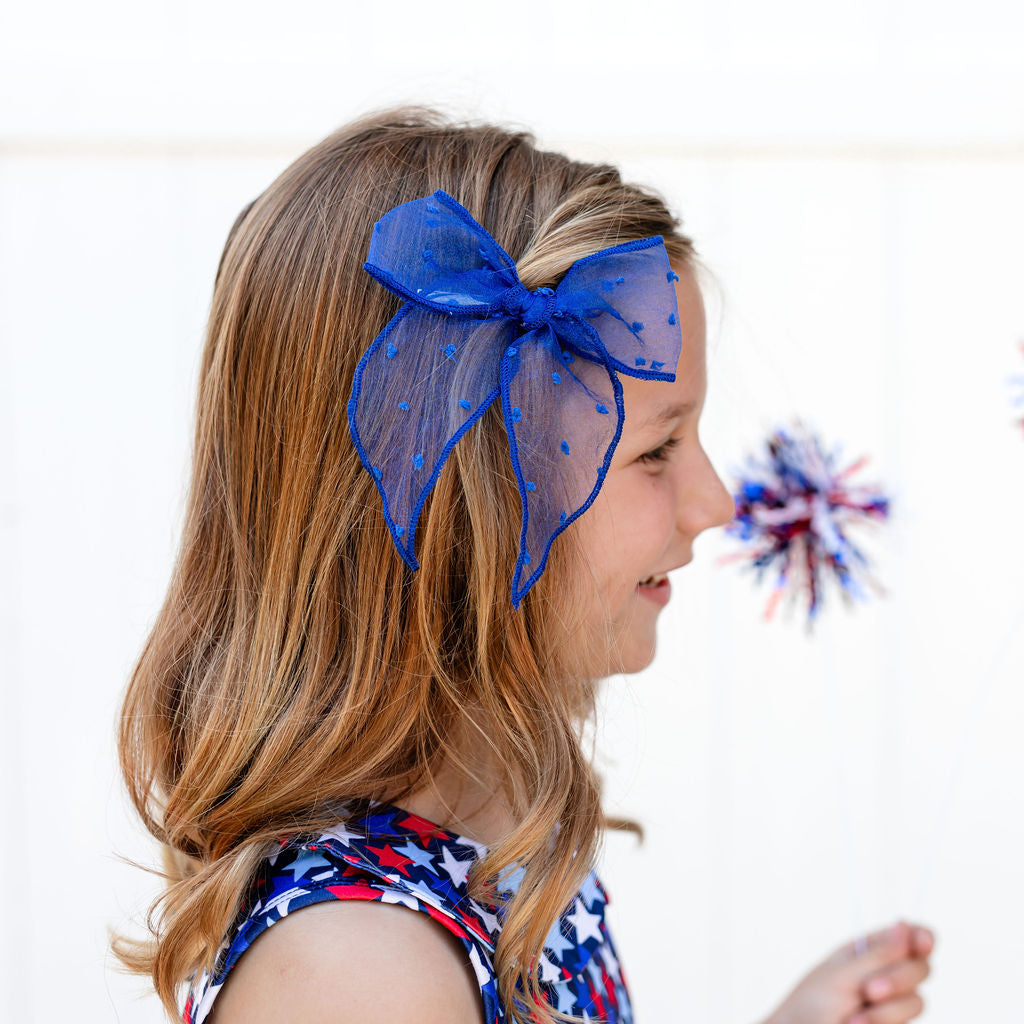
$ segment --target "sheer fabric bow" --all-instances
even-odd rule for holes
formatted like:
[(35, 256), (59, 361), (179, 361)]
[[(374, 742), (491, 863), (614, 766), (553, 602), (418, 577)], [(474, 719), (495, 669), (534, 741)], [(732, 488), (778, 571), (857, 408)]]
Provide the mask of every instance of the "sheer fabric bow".
[(464, 207), (441, 189), (434, 194), (396, 206), (375, 224), (364, 270), (406, 302), (370, 345), (357, 366), (347, 415), (354, 444), (382, 497), (384, 515), (396, 547), (410, 568), (416, 570), (415, 528), (424, 503), (453, 447), (495, 400), (499, 399), (522, 509), (520, 548), (510, 588), (514, 609), (544, 571), (552, 541), (592, 504), (602, 485), (622, 429), (624, 412), (619, 374), (673, 382), (682, 341), (672, 269), (661, 235), (632, 241), (596, 252), (573, 263), (556, 287), (527, 290), (519, 280), (514, 261)]

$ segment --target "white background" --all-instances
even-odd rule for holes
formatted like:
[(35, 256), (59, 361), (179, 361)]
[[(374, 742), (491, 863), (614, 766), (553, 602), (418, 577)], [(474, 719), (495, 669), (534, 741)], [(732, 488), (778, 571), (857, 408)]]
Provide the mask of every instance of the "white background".
[(877, 481), (894, 501), (890, 524), (859, 535), (889, 596), (849, 611), (829, 592), (819, 629), (808, 638), (799, 616), (761, 621), (768, 590), (715, 558), (737, 548), (720, 530), (701, 537), (662, 617), (660, 654), (648, 672), (607, 681), (599, 748), (610, 808), (647, 825), (647, 843), (610, 835), (601, 871), (613, 898), (609, 914), (641, 1023), (754, 1024), (817, 961), (857, 933), (907, 917), (938, 931), (925, 1021), (1020, 1021), (1023, 826), (1020, 812), (1024, 446), (1006, 378), (1024, 369), (1016, 341), (1024, 336), (1024, 7), (1009, 0), (866, 0), (856, 5), (806, 0), (688, 0), (682, 3), (377, 4), (228, 2), (66, 2), (3, 7), (0, 22), (0, 631), (4, 740), (0, 747), (3, 1021), (159, 1022), (161, 1010), (142, 982), (113, 972), (104, 929), (139, 918), (156, 890), (155, 880), (115, 857), (155, 858), (121, 793), (111, 739), (120, 694), (164, 593), (180, 526), (202, 328), (221, 246), (235, 214), (304, 149), (353, 116), (390, 101), (418, 100), (535, 129), (542, 147), (618, 162), (626, 176), (662, 189), (716, 274), (708, 289), (710, 393), (702, 427), (706, 447), (726, 480), (772, 426), (800, 414), (847, 457), (872, 456), (855, 480)]

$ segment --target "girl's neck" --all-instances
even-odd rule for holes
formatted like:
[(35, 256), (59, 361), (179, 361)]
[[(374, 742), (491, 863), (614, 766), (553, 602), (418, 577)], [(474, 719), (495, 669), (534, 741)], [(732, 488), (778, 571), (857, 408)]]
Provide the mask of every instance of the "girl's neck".
[(439, 785), (436, 789), (422, 788), (391, 803), (438, 825), (446, 830), (471, 839), (490, 849), (494, 847), (515, 828), (515, 820), (496, 794), (477, 790), (471, 793), (465, 788), (462, 792)]
[(433, 776), (432, 782), (393, 802), (404, 809), (453, 832), (492, 848), (513, 831), (517, 824), (505, 800), (502, 783), (503, 768), (495, 765), (485, 750), (479, 748), (467, 757), (464, 753), (461, 760), (473, 766), (474, 777), (470, 777), (449, 763), (445, 763)]

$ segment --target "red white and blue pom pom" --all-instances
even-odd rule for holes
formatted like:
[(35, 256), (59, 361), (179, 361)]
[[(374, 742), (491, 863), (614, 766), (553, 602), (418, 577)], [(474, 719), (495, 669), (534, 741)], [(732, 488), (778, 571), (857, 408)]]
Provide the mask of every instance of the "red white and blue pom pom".
[(851, 485), (847, 479), (868, 462), (865, 456), (841, 470), (836, 468), (840, 450), (827, 452), (818, 437), (798, 423), (790, 431), (779, 427), (766, 441), (764, 457), (748, 456), (735, 493), (736, 516), (725, 530), (745, 543), (746, 550), (719, 560), (726, 563), (744, 558), (759, 582), (770, 570), (775, 572), (775, 583), (764, 614), (770, 621), (782, 597), (788, 593), (792, 604), (803, 591), (808, 601), (808, 628), (813, 624), (821, 608), (825, 578), (837, 581), (844, 602), (865, 599), (864, 581), (881, 593), (885, 592), (868, 572), (868, 560), (846, 535), (853, 524), (884, 520), (889, 514), (889, 501), (876, 487)]

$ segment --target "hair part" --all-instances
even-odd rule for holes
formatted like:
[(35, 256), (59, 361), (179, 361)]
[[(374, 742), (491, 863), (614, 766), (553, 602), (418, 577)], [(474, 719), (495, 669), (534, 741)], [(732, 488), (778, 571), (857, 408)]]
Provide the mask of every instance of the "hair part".
[(358, 359), (402, 303), (361, 269), (374, 223), (395, 206), (442, 188), (460, 202), (512, 257), (526, 287), (555, 286), (574, 261), (607, 246), (660, 234), (677, 270), (695, 262), (694, 248), (657, 192), (623, 181), (615, 168), (536, 149), (531, 133), (483, 123), (455, 122), (433, 108), (406, 106), (375, 112), (343, 127), (300, 156), (240, 215), (230, 231), (217, 272), (200, 372), (191, 471), (181, 542), (166, 596), (127, 686), (119, 724), (119, 758), (131, 801), (165, 852), (167, 887), (150, 908), (144, 942), (115, 935), (113, 949), (127, 969), (150, 975), (169, 1016), (177, 1017), (176, 990), (195, 970), (211, 969), (255, 869), (285, 833), (331, 829), (346, 799), (398, 800), (426, 784), (445, 763), (471, 776), (475, 765), (462, 757), (462, 739), (472, 733), (490, 746), (517, 829), (473, 867), (468, 883), (475, 897), (487, 900), (497, 875), (514, 860), (527, 867), (518, 894), (508, 907), (495, 958), (501, 998), (517, 1024), (528, 1019), (513, 995), (520, 983), (539, 1022), (579, 1020), (547, 1006), (532, 972), (549, 929), (596, 860), (605, 827), (639, 827), (602, 814), (599, 778), (582, 748), (582, 725), (593, 712), (596, 680), (587, 676), (582, 655), (595, 640), (577, 614), (587, 582), (586, 561), (570, 528), (552, 545), (546, 570), (514, 613), (508, 596), (519, 543), (520, 503), (499, 406), (495, 402), (452, 452), (421, 512), (416, 536), (420, 570), (411, 573), (395, 549), (374, 486), (351, 441), (345, 411)]

